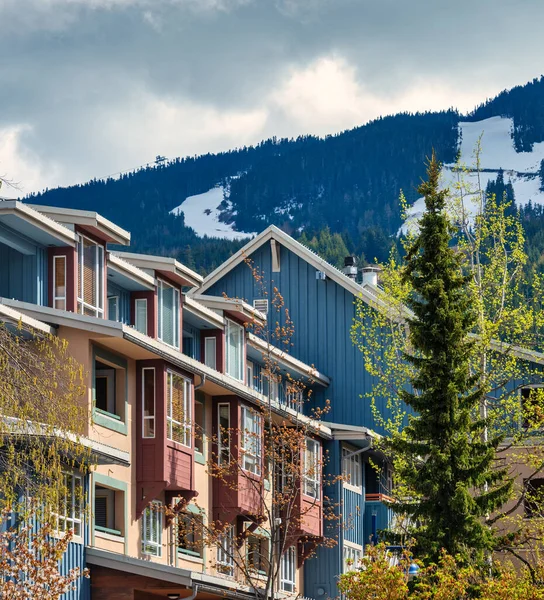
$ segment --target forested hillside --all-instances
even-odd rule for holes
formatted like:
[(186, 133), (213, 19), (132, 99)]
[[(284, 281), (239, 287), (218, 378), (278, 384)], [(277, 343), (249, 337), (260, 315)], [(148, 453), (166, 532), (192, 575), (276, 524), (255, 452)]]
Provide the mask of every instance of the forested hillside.
[[(203, 272), (211, 270), (241, 246), (244, 242), (197, 236), (195, 231), (185, 225), (183, 213), (176, 217), (169, 212), (189, 197), (206, 192), (217, 185), (225, 185), (225, 198), (221, 206), (221, 219), (232, 224), (235, 230), (259, 232), (272, 222), (305, 242), (338, 265), (346, 250), (372, 261), (385, 259), (401, 223), (399, 192), (403, 190), (410, 203), (417, 199), (416, 188), (425, 171), (425, 159), (434, 147), (440, 161), (450, 163), (455, 160), (458, 144), (458, 123), (462, 120), (480, 120), (493, 116), (508, 116), (514, 120), (514, 139), (516, 151), (530, 151), (534, 144), (544, 140), (544, 77), (500, 94), (478, 107), (468, 115), (460, 115), (454, 110), (430, 113), (402, 114), (380, 118), (360, 127), (323, 138), (304, 136), (294, 139), (269, 139), (256, 146), (240, 148), (223, 153), (176, 159), (126, 174), (117, 179), (95, 180), (77, 186), (49, 190), (24, 199), (28, 202), (96, 210), (132, 232), (133, 250), (177, 255), (186, 264)], [(529, 221), (542, 218), (530, 211), (523, 217)], [(528, 236), (538, 244), (537, 231)]]

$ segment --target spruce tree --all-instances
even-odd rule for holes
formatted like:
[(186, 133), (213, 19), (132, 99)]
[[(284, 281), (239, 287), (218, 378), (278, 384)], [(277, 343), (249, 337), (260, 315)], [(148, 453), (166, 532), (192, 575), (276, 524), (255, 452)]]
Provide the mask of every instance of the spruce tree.
[(479, 417), (479, 409), (486, 392), (479, 385), (479, 373), (474, 371), (470, 358), (472, 343), (469, 334), (474, 329), (475, 320), (467, 277), (463, 273), (463, 257), (451, 244), (453, 232), (445, 210), (446, 191), (439, 189), (440, 165), (433, 154), (428, 166), (428, 180), (419, 186), (419, 194), (425, 197), (426, 211), (420, 222), (420, 229), (406, 256), (404, 276), (413, 289), (408, 305), (414, 315), (409, 319), (411, 352), (406, 358), (415, 368), (411, 382), (412, 390), (402, 392), (403, 399), (415, 413), (402, 434), (391, 439), (391, 448), (403, 459), (397, 475), (411, 493), (406, 501), (393, 506), (395, 511), (409, 515), (414, 526), (417, 554), (428, 560), (436, 560), (442, 548), (453, 554), (469, 557), (482, 557), (493, 548), (494, 538), (491, 530), (486, 524), (486, 516), (499, 508), (508, 499), (512, 484), (505, 469), (495, 466), (496, 449), (502, 439), (498, 436), (488, 441), (484, 434), (486, 423)]

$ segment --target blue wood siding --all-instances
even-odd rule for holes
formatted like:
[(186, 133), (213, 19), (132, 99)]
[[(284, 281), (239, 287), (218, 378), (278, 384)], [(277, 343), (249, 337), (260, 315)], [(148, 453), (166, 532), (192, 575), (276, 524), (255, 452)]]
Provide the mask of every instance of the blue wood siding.
[(379, 534), (380, 530), (387, 529), (391, 521), (393, 514), (392, 509), (388, 507), (382, 502), (374, 501), (365, 503), (364, 524), (365, 537), (364, 542), (365, 545), (369, 543), (370, 539), (374, 532), (373, 530), (374, 526), (373, 521), (375, 518), (375, 528), (379, 538)]
[(346, 489), (343, 485), (342, 522), (343, 520), (344, 539), (358, 545), (363, 545), (364, 534), (363, 523), (365, 508), (364, 496), (352, 490)]
[(40, 247), (35, 247), (35, 255), (25, 255), (0, 242), (0, 296), (40, 305), (47, 305), (48, 301), (47, 276), (47, 251)]
[[(331, 400), (331, 410), (325, 418), (330, 421), (366, 426), (383, 433), (373, 417), (369, 400), (360, 396), (371, 389), (373, 381), (364, 368), (362, 355), (353, 345), (350, 338), (350, 329), (355, 315), (354, 296), (342, 287), (331, 280), (316, 280), (316, 269), (281, 245), (280, 250), (281, 272), (272, 274), (270, 244), (265, 244), (250, 255), (256, 266), (264, 272), (268, 295), (272, 298), (273, 288), (277, 287), (283, 296), (294, 324), (295, 330), (291, 352), (295, 357), (308, 364), (312, 364), (332, 380), (328, 390), (317, 386), (313, 399), (319, 405), (323, 405), (326, 398)], [(243, 263), (235, 267), (205, 293), (220, 296), (225, 293), (230, 297), (240, 297), (252, 303), (254, 299), (262, 297), (262, 292), (256, 284), (248, 267)], [(383, 414), (387, 414), (385, 401), (378, 399), (378, 407)], [(273, 324), (278, 318), (271, 307), (269, 319)]]
[(130, 305), (130, 292), (108, 281), (107, 290), (107, 297), (116, 296), (120, 299), (118, 301), (119, 313), (118, 317), (119, 322), (129, 325), (131, 324)]

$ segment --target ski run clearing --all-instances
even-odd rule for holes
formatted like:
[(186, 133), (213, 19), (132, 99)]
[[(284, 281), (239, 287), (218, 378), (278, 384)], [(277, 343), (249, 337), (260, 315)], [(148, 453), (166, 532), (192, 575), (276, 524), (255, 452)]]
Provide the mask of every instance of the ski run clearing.
[[(459, 130), (461, 163), (471, 170), (474, 164), (474, 152), (478, 139), (482, 135), (480, 160), (481, 164), (480, 184), (484, 192), (489, 181), (495, 181), (500, 170), (504, 170), (504, 181), (513, 185), (515, 201), (518, 206), (525, 206), (530, 200), (534, 204), (544, 204), (544, 192), (540, 191), (540, 179), (537, 173), (544, 156), (544, 142), (534, 144), (532, 152), (516, 152), (512, 138), (513, 122), (511, 118), (494, 117), (476, 122), (459, 122)], [(425, 208), (424, 198), (420, 198), (408, 209), (408, 216), (399, 233), (416, 226)], [(452, 169), (454, 165), (446, 164), (442, 170), (442, 188), (453, 188), (459, 176)], [(470, 172), (465, 176), (470, 186), (476, 186), (478, 173)], [(470, 213), (475, 214), (477, 203), (469, 201), (466, 207)]]

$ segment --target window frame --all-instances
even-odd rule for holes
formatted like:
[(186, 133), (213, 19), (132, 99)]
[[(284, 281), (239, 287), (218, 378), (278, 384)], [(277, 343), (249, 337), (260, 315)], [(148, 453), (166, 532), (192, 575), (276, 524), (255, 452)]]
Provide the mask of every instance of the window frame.
[[(170, 369), (167, 369), (166, 394), (166, 426), (167, 440), (177, 443), (188, 448), (192, 448), (192, 416), (193, 410), (192, 385), (190, 380), (182, 375)], [(174, 377), (183, 382), (183, 421), (177, 421), (172, 414), (173, 410), (173, 389)], [(183, 441), (179, 441), (173, 438), (174, 426), (179, 427), (183, 432)]]
[(216, 570), (223, 575), (230, 577), (234, 577), (235, 572), (234, 553), (234, 525), (230, 524), (217, 542), (217, 552), (216, 556), (217, 562)]
[(246, 385), (252, 389), (257, 389), (255, 388), (254, 369), (254, 365), (253, 361), (247, 360), (246, 361), (246, 374), (247, 380)]
[[(321, 479), (320, 466), (321, 444), (316, 440), (307, 436), (304, 451), (303, 494), (318, 501), (321, 499)], [(308, 463), (311, 452), (309, 452), (309, 446), (314, 445), (316, 449), (314, 464), (310, 466)], [(313, 467), (313, 475), (311, 472)]]
[[(157, 338), (164, 343), (174, 348), (179, 350), (180, 346), (180, 289), (162, 279), (158, 278), (157, 281)], [(165, 287), (170, 288), (173, 290), (173, 343), (168, 342), (164, 338), (163, 296)]]
[[(53, 514), (56, 521), (56, 532), (60, 533), (64, 533), (70, 529), (74, 531), (73, 537), (79, 539), (83, 538), (83, 527), (84, 525), (83, 512), (81, 505), (84, 499), (84, 494), (83, 479), (80, 474), (63, 471), (64, 485), (64, 496), (59, 503), (58, 511)], [(68, 503), (68, 494), (70, 497), (70, 511), (66, 510)], [(72, 481), (69, 487), (66, 480), (70, 477)], [(76, 481), (79, 481), (79, 490), (76, 490)], [(65, 524), (61, 527), (61, 522)]]
[(294, 593), (296, 588), (296, 561), (297, 557), (296, 548), (294, 545), (288, 547), (281, 556), (280, 573), (280, 589), (285, 592)]
[(257, 411), (246, 405), (241, 405), (241, 432), (240, 449), (242, 454), (241, 461), (242, 469), (258, 477), (262, 476), (262, 451), (263, 421), (262, 416)]
[(521, 410), (520, 419), (520, 428), (525, 430), (530, 429), (530, 425), (528, 420), (525, 415), (525, 406), (527, 401), (531, 402), (530, 398), (524, 398), (523, 394), (524, 390), (529, 390), (529, 394), (532, 389), (540, 389), (544, 388), (544, 383), (535, 383), (521, 386), (519, 389), (520, 406)]
[[(86, 316), (93, 316), (99, 318), (104, 318), (104, 298), (106, 294), (105, 285), (105, 247), (87, 236), (78, 233), (77, 250), (78, 273), (77, 292), (77, 313)], [(86, 240), (96, 247), (95, 260), (95, 272), (97, 296), (98, 303), (97, 306), (93, 306), (84, 301), (85, 292), (83, 275), (84, 249), (84, 244), (83, 240)], [(90, 311), (94, 311), (95, 315), (85, 315), (85, 307)]]
[[(147, 298), (137, 298), (133, 301), (135, 302), (134, 307), (134, 328), (142, 334), (147, 335), (148, 333), (148, 325), (147, 321), (148, 315), (148, 307)], [(139, 316), (138, 306), (143, 303), (145, 307), (145, 313), (144, 324), (143, 331), (138, 325), (138, 314)]]
[[(120, 301), (119, 295), (110, 295), (112, 296), (107, 296), (108, 316), (108, 320), (119, 321), (119, 299)], [(111, 314), (110, 307), (110, 301), (111, 301), (114, 300), (115, 302), (115, 317)]]
[[(353, 450), (346, 446), (342, 446), (342, 475), (345, 477), (349, 477), (349, 481), (343, 481), (343, 486), (357, 493), (362, 494), (363, 486), (363, 479), (362, 470), (363, 466), (361, 456), (362, 453), (353, 454), (353, 452), (357, 452), (357, 450)], [(351, 455), (347, 459), (345, 455)]]
[[(209, 367), (217, 370), (217, 340), (215, 336), (206, 336), (204, 339), (204, 364)], [(208, 343), (213, 341), (213, 351), (210, 358), (208, 348)], [(211, 357), (214, 360), (210, 360)]]
[[(202, 532), (204, 515), (191, 513), (190, 511), (185, 511), (180, 513), (177, 521), (176, 542), (176, 547), (178, 552), (197, 558), (203, 558), (204, 546), (202, 536)], [(182, 521), (190, 525), (186, 525), (187, 529), (190, 527), (192, 531), (182, 536), (179, 529), (183, 526)], [(180, 544), (180, 538), (185, 538), (189, 535), (193, 537), (193, 541), (184, 546)], [(201, 529), (200, 533), (196, 530), (199, 526)], [(195, 524), (197, 520), (200, 521), (200, 525)], [(186, 547), (188, 545), (193, 545), (190, 548)]]
[[(66, 310), (67, 294), (67, 255), (53, 255), (53, 272), (52, 276), (53, 282), (53, 308), (57, 308), (60, 310)], [(64, 290), (64, 296), (57, 296), (57, 289), (56, 280), (58, 267), (57, 266), (57, 260), (59, 260), (62, 259), (64, 264), (63, 272)], [(57, 306), (57, 301), (63, 302), (62, 308)]]
[[(245, 334), (245, 330), (243, 326), (226, 317), (225, 322), (225, 374), (234, 379), (243, 382), (245, 373), (245, 363), (246, 359), (244, 350)], [(232, 359), (229, 349), (230, 328), (240, 331), (240, 343), (238, 351), (239, 351), (240, 357), (238, 372), (233, 374), (230, 370)]]
[[(141, 532), (142, 540), (142, 554), (158, 557), (162, 557), (162, 537), (163, 531), (162, 506), (162, 502), (154, 499), (145, 509), (142, 514), (141, 519), (142, 528)], [(156, 539), (147, 539), (147, 524), (149, 524), (149, 529), (152, 535)]]
[[(155, 367), (142, 367), (141, 388), (141, 397), (142, 419), (142, 439), (154, 439), (156, 436), (156, 371)], [(146, 402), (145, 393), (145, 371), (153, 371), (153, 416), (146, 416), (145, 411)], [(146, 421), (151, 421), (153, 434), (151, 435), (146, 435)]]
[[(358, 570), (360, 569), (360, 561), (363, 556), (363, 550), (362, 546), (356, 545), (348, 542), (344, 539), (343, 544), (342, 554), (343, 574), (347, 573), (351, 571)], [(349, 559), (353, 561), (351, 565), (346, 564)]]
[[(217, 428), (218, 448), (217, 457), (218, 465), (230, 464), (231, 432), (231, 410), (230, 403), (225, 403), (219, 402), (217, 405)], [(221, 408), (224, 408), (225, 406), (227, 410), (228, 420), (228, 428), (222, 428), (221, 421)], [(224, 459), (223, 456), (225, 450), (229, 459)], [(225, 445), (225, 438), (227, 442)]]

